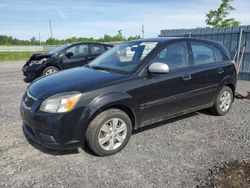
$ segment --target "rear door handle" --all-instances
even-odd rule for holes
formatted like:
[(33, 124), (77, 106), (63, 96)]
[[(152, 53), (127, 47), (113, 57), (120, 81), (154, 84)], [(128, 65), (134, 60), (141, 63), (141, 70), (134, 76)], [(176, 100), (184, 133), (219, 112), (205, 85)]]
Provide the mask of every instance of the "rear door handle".
[(192, 80), (191, 79), (191, 74), (186, 74), (182, 77), (184, 81)]
[(224, 69), (222, 68), (218, 68), (220, 69), (217, 69), (218, 74), (223, 74), (224, 73)]

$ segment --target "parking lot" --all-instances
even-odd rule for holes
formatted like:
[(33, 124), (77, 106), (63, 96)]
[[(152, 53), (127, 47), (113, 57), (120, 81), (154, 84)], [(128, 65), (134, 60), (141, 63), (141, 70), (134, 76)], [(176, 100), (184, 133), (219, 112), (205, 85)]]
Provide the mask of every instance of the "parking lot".
[[(244, 99), (236, 99), (230, 112), (225, 117), (219, 117), (213, 116), (207, 111), (203, 111), (190, 114), (136, 131), (131, 138), (129, 143), (122, 151), (115, 155), (103, 158), (94, 156), (88, 149), (82, 149), (59, 152), (55, 151), (47, 150), (38, 146), (32, 146), (26, 140), (22, 132), (21, 127), (22, 122), (19, 113), (19, 108), (20, 100), (27, 86), (23, 81), (21, 69), (24, 62), (16, 61), (18, 62), (0, 62), (0, 165), (0, 187), (192, 187), (201, 185), (206, 179), (211, 169), (225, 162), (230, 162), (236, 160), (250, 160), (250, 100)], [(244, 81), (239, 81), (237, 91), (245, 96), (250, 89), (250, 82)]]

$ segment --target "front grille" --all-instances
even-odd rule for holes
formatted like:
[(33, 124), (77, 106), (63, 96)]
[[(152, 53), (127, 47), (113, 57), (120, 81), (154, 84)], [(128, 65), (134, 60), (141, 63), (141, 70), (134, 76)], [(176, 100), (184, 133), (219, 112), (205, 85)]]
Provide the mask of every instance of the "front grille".
[(23, 99), (22, 103), (23, 101), (23, 106), (28, 109), (32, 109), (31, 108), (33, 104), (37, 99), (30, 95), (28, 91), (28, 89), (25, 93), (24, 97), (23, 95)]

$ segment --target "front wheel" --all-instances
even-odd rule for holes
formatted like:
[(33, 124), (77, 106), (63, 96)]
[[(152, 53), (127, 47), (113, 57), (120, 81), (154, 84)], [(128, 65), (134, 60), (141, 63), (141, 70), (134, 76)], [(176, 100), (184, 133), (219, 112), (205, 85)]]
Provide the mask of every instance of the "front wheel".
[(42, 75), (44, 76), (45, 75), (53, 74), (59, 71), (59, 69), (57, 67), (53, 66), (48, 66), (50, 67), (46, 67), (43, 71)]
[(128, 142), (132, 132), (132, 124), (130, 119), (128, 115), (124, 112), (118, 109), (110, 109), (101, 113), (94, 118), (90, 124), (87, 130), (86, 135), (86, 140), (89, 147), (94, 153), (100, 156), (106, 156), (114, 154), (118, 152), (125, 147), (125, 146)]
[(213, 107), (211, 108), (211, 112), (215, 115), (223, 116), (224, 115), (229, 111), (232, 105), (233, 99), (233, 93), (230, 87), (226, 86), (224, 86), (217, 97)]

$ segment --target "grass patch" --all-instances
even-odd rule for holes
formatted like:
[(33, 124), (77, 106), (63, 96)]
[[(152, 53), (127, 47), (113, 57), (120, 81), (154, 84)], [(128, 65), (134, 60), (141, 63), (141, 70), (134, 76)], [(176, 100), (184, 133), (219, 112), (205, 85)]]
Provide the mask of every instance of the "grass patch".
[(41, 52), (0, 52), (0, 62), (2, 61), (6, 61), (21, 60), (25, 60), (29, 58), (32, 54), (37, 53), (43, 53)]

